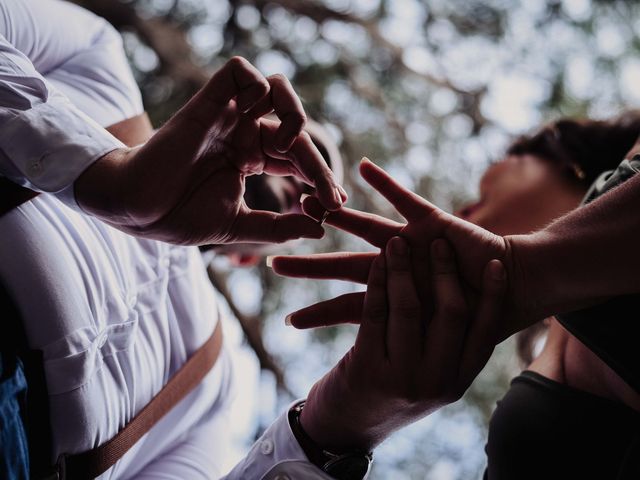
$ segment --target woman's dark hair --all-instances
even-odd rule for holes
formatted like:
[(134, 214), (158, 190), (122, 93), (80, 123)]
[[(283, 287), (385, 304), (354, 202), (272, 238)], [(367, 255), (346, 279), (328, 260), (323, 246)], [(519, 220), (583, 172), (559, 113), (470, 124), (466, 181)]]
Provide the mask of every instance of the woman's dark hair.
[(610, 120), (600, 121), (596, 120), (563, 118), (548, 124), (532, 135), (525, 135), (515, 140), (506, 151), (507, 155), (517, 155), (530, 154), (558, 164), (568, 175), (581, 181), (588, 187), (602, 172), (616, 168), (638, 139), (640, 135), (640, 110), (632, 110)]
[[(640, 110), (632, 110), (612, 119), (603, 121), (564, 118), (550, 123), (532, 135), (523, 136), (515, 140), (507, 150), (507, 155), (532, 155), (557, 164), (566, 175), (583, 185), (585, 192), (594, 180), (605, 171), (615, 169), (629, 152), (640, 136)], [(547, 329), (541, 321), (518, 334), (516, 338), (518, 356), (523, 364), (529, 364), (533, 359), (536, 342)]]

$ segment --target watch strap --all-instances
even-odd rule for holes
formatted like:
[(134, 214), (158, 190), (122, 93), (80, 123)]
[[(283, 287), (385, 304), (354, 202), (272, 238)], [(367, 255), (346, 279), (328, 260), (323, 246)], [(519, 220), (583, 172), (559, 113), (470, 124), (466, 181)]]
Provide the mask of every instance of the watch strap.
[(303, 429), (300, 420), (300, 415), (305, 404), (304, 400), (293, 406), (289, 411), (288, 416), (290, 426), (294, 435), (310, 462), (337, 480), (363, 480), (367, 478), (370, 468), (372, 460), (372, 452), (356, 451), (340, 454), (334, 453), (317, 445)]

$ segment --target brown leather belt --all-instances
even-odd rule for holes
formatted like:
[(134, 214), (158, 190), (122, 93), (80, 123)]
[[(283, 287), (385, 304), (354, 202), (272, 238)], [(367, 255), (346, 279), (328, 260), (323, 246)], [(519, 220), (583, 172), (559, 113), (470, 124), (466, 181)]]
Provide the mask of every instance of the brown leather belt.
[[(94, 478), (103, 473), (116, 463), (128, 450), (178, 403), (199, 384), (216, 363), (222, 347), (222, 328), (219, 321), (214, 331), (207, 341), (195, 352), (151, 401), (126, 425), (111, 439), (102, 445), (86, 452), (70, 455), (61, 455), (51, 474), (46, 474), (46, 478), (72, 480)], [(145, 142), (153, 132), (147, 115), (145, 113), (118, 123), (106, 129), (126, 144), (132, 146)], [(18, 185), (0, 176), (0, 217), (8, 212), (39, 195), (40, 193)], [(42, 410), (48, 407), (46, 394), (44, 389), (41, 394)], [(46, 458), (42, 458), (44, 469), (51, 473)], [(36, 390), (30, 385), (29, 392)], [(43, 429), (41, 422), (38, 428)], [(42, 418), (39, 421), (49, 421)], [(42, 457), (47, 457), (43, 452)]]
[(96, 448), (82, 453), (71, 455), (63, 455), (59, 458), (53, 478), (72, 480), (94, 478), (103, 473), (116, 463), (130, 448), (179, 402), (199, 384), (215, 364), (222, 347), (222, 329), (219, 321), (213, 333), (209, 338), (187, 361), (151, 401), (126, 425), (110, 440)]

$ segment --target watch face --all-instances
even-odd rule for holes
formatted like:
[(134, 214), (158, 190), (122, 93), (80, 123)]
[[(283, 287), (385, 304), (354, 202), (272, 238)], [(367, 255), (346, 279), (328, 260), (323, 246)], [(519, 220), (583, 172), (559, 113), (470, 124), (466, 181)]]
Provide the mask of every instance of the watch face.
[(369, 472), (371, 461), (370, 457), (362, 454), (351, 454), (347, 455), (344, 455), (332, 460), (325, 465), (324, 471), (338, 480), (361, 480), (365, 478)]

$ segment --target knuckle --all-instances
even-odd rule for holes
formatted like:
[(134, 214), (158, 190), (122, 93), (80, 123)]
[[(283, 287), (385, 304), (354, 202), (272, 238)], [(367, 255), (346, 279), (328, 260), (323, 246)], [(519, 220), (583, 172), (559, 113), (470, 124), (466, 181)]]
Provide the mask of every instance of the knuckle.
[(236, 56), (231, 57), (226, 64), (234, 68), (240, 67), (242, 68), (246, 68), (248, 63), (249, 63), (244, 57), (236, 55)]
[(462, 320), (466, 318), (468, 314), (466, 306), (458, 302), (449, 301), (442, 304), (439, 309), (442, 315), (449, 319), (458, 319)]
[[(310, 147), (314, 145), (312, 140), (311, 137), (307, 131), (303, 130), (299, 133), (298, 138), (298, 140), (296, 140), (306, 147)], [(306, 122), (306, 118), (304, 115), (303, 117)]]
[(390, 270), (398, 273), (400, 278), (409, 273), (411, 269), (411, 265), (407, 257), (399, 257), (392, 254), (389, 258), (388, 264)]
[(280, 73), (278, 73), (268, 76), (270, 83), (278, 83), (286, 85), (290, 84), (289, 80), (288, 79), (284, 74)]
[(286, 231), (283, 227), (282, 222), (282, 217), (279, 215), (275, 215), (272, 220), (270, 230), (270, 237), (274, 243), (282, 243), (287, 240)]
[[(307, 121), (307, 117), (304, 111), (294, 111), (288, 116), (291, 118), (290, 122), (296, 126), (297, 128), (302, 129), (306, 125)], [(311, 138), (308, 133), (304, 131), (309, 137), (309, 141), (313, 143)]]
[(392, 307), (394, 313), (401, 318), (406, 319), (419, 319), (421, 316), (421, 310), (419, 306), (415, 304), (401, 301), (399, 304)]
[(257, 81), (255, 85), (259, 85), (260, 87), (261, 92), (263, 96), (267, 94), (269, 92), (270, 88), (270, 84), (263, 78), (262, 78)]

